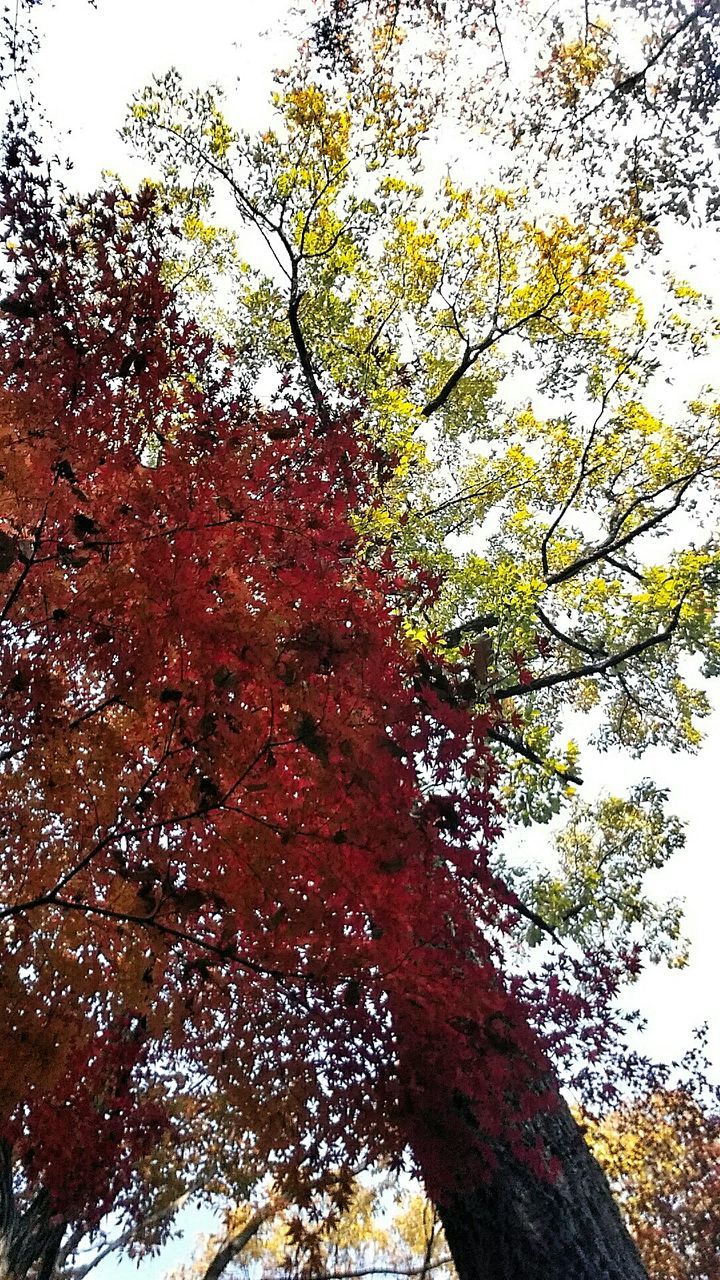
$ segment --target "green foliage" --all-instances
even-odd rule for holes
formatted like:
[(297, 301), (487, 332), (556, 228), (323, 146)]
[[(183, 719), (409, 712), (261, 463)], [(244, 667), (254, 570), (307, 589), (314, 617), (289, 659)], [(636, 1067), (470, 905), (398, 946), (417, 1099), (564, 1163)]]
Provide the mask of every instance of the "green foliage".
[[(384, 500), (361, 524), (369, 559), (389, 545), (411, 574), (419, 563), (443, 580), (436, 607), (404, 621), (410, 643), (455, 654), (461, 684), (475, 700), (499, 700), (507, 710), (507, 732), (496, 736), (508, 818), (526, 824), (548, 821), (574, 800), (580, 780), (578, 747), (562, 735), (566, 711), (590, 713), (596, 742), (638, 754), (658, 742), (675, 750), (697, 748), (709, 702), (691, 676), (698, 660), (708, 675), (720, 665), (717, 616), (718, 544), (714, 534), (697, 543), (695, 531), (715, 517), (720, 459), (720, 407), (698, 372), (696, 389), (686, 370), (716, 340), (707, 300), (686, 283), (667, 277), (665, 302), (651, 321), (638, 287), (647, 229), (634, 202), (607, 204), (579, 219), (541, 208), (535, 193), (509, 179), (505, 186), (469, 185), (451, 174), (435, 177), (427, 144), (429, 99), (381, 76), (344, 94), (316, 84), (302, 68), (279, 85), (271, 128), (252, 138), (227, 123), (219, 91), (188, 92), (175, 72), (149, 86), (131, 108), (126, 135), (157, 167), (158, 191), (181, 210), (190, 249), (182, 292), (209, 278), (191, 264), (199, 242), (213, 254), (215, 321), (240, 353), (249, 394), (310, 393), (324, 413), (360, 399), (363, 425), (386, 451), (376, 479)], [(641, 884), (662, 842), (649, 797), (636, 795), (575, 809), (559, 842), (563, 872), (553, 888), (534, 886), (529, 896), (560, 932), (624, 931), (643, 920), (652, 955), (675, 948), (679, 930), (677, 908), (655, 911)], [(556, 73), (570, 85), (590, 85), (605, 65), (568, 46)], [(682, 375), (685, 403), (671, 395), (672, 412), (657, 405), (660, 369), (671, 384)], [(628, 827), (627, 863), (606, 853), (613, 822)], [(586, 851), (573, 871), (566, 862), (581, 832)], [(483, 672), (477, 671), (477, 636), (484, 645)]]
[[(576, 803), (569, 823), (554, 836), (556, 871), (537, 874), (523, 867), (509, 871), (509, 879), (523, 899), (555, 935), (585, 948), (599, 946), (621, 952), (643, 943), (651, 962), (663, 961), (680, 968), (687, 960), (687, 945), (681, 934), (682, 905), (673, 900), (659, 904), (645, 885), (649, 872), (662, 868), (685, 843), (684, 828), (678, 819), (667, 811), (668, 794), (647, 780), (632, 788), (627, 798), (605, 796), (592, 805)], [(531, 945), (543, 940), (543, 928), (531, 923), (527, 934)]]

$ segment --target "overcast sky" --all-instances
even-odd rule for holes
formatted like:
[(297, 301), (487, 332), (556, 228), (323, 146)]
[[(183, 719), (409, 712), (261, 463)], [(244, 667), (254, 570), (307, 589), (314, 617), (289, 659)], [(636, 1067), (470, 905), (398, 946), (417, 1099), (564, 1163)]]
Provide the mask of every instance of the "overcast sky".
[[(85, 0), (59, 0), (38, 10), (45, 43), (38, 61), (37, 94), (59, 131), (66, 133), (57, 145), (74, 159), (78, 185), (91, 185), (102, 167), (139, 177), (137, 165), (129, 167), (123, 143), (116, 137), (129, 97), (155, 74), (176, 65), (191, 83), (220, 82), (233, 98), (230, 121), (250, 129), (267, 119), (272, 67), (289, 63), (295, 43), (282, 29), (291, 7), (286, 0), (201, 0), (99, 0), (96, 10)], [(684, 895), (687, 900), (686, 927), (692, 941), (691, 963), (683, 972), (660, 970), (644, 975), (633, 993), (649, 1019), (644, 1048), (659, 1057), (671, 1057), (687, 1048), (692, 1027), (709, 1019), (715, 1063), (720, 1064), (720, 1030), (716, 995), (720, 961), (718, 834), (720, 822), (720, 713), (709, 722), (706, 744), (698, 757), (675, 757), (660, 749), (649, 751), (639, 763), (588, 752), (583, 759), (589, 794), (601, 789), (621, 790), (644, 775), (671, 789), (673, 808), (688, 821), (688, 846), (672, 866), (654, 876), (658, 893)], [(113, 1261), (93, 1272), (98, 1280), (128, 1273)], [(685, 262), (691, 257), (691, 241), (681, 237), (677, 252)], [(157, 1276), (161, 1269), (156, 1261), (142, 1267), (142, 1275)], [(174, 1255), (187, 1262), (185, 1248)], [(720, 706), (720, 690), (712, 696)]]

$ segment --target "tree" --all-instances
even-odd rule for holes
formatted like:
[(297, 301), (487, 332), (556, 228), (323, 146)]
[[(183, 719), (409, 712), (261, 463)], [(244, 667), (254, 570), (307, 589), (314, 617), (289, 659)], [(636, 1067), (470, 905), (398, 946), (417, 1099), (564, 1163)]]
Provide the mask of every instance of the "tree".
[[(642, 228), (636, 214), (613, 215), (606, 228), (561, 219), (533, 228), (517, 196), (446, 188), (445, 245), (411, 218), (420, 193), (386, 171), (408, 143), (384, 121), (369, 143), (385, 161), (383, 199), (357, 197), (349, 186), (348, 119), (314, 85), (293, 85), (284, 102), (289, 143), (272, 133), (251, 150), (250, 193), (229, 168), (232, 134), (211, 97), (188, 104), (171, 81), (166, 101), (188, 117), (179, 131), (155, 93), (135, 106), (136, 127), (162, 132), (193, 171), (133, 200), (119, 190), (55, 216), (47, 191), (12, 154), (6, 206), (18, 234), (17, 275), (5, 301), (10, 471), (8, 665), (25, 653), (27, 685), (11, 688), (6, 807), (33, 820), (17, 834), (12, 863), (28, 878), (7, 917), (49, 920), (16, 941), (17, 986), (10, 1005), (40, 1005), (60, 1072), (50, 1114), (11, 1094), (28, 1177), (59, 1176), (58, 1145), (79, 1161), (103, 1097), (110, 1142), (126, 1131), (126, 1178), (161, 1123), (153, 1090), (174, 1054), (223, 1091), (236, 1133), (253, 1128), (257, 1165), (283, 1157), (285, 1186), (300, 1196), (299, 1152), (395, 1154), (406, 1137), (444, 1208), (450, 1242), (464, 1275), (497, 1246), (496, 1272), (534, 1265), (516, 1219), (519, 1194), (543, 1203), (546, 1275), (569, 1264), (563, 1227), (582, 1218), (585, 1273), (640, 1274), (616, 1214), (561, 1102), (546, 1113), (554, 1084), (520, 1002), (530, 980), (503, 979), (502, 937), (529, 914), (487, 868), (487, 832), (495, 820), (485, 787), (468, 793), (467, 770), (493, 777), (483, 738), (544, 768), (551, 787), (572, 785), (573, 762), (544, 754), (555, 692), (616, 673), (626, 681), (610, 729), (641, 744), (648, 732), (642, 681), (683, 710), (680, 740), (693, 733), (688, 712), (700, 704), (679, 679), (670, 640), (712, 652), (713, 548), (688, 551), (655, 568), (631, 557), (641, 538), (673, 515), (688, 491), (715, 476), (715, 410), (699, 402), (679, 427), (657, 420), (634, 396), (643, 323), (623, 270)], [(523, 333), (573, 391), (590, 352), (599, 415), (585, 438), (574, 423), (511, 415), (521, 446), (469, 464), (470, 491), (440, 496), (415, 440), (421, 420), (438, 419), (457, 454), (472, 420), (492, 421), (496, 349)], [(182, 317), (182, 292), (169, 287), (217, 237), (197, 201), (197, 180), (215, 171), (230, 183), (243, 213), (285, 256), (287, 292), (267, 277), (245, 287), (228, 335), (244, 352), (245, 379), (224, 347)], [(525, 498), (482, 563), (448, 555), (445, 511), (470, 510), (466, 528), (485, 520), (515, 467)], [(496, 1161), (493, 1181), (450, 1193), (456, 1140)], [(38, 957), (51, 949), (61, 990), (85, 991), (85, 1030), (57, 1015)], [(273, 409), (252, 409), (254, 369), (283, 361), (286, 382)], [(407, 264), (409, 280), (373, 279), (371, 252), (386, 217), (390, 230), (382, 261)], [(112, 1194), (98, 1144), (90, 1210), (68, 1200), (67, 1214), (96, 1213)], [(538, 1180), (529, 1137), (563, 1159), (565, 1181)], [(87, 1120), (80, 1149), (52, 1132), (70, 1102)], [(586, 503), (607, 523), (596, 537), (541, 516), (547, 508), (577, 522)], [(496, 300), (478, 337), (468, 329), (491, 280)], [(539, 601), (551, 589), (571, 616), (564, 629)], [(414, 594), (400, 572), (419, 556), (427, 565)], [(559, 1013), (593, 1023), (595, 1011), (570, 1000)], [(418, 354), (405, 357), (401, 329), (411, 320)], [(246, 1075), (226, 1061), (230, 1025)], [(596, 1000), (618, 972), (595, 967)], [(340, 1054), (329, 1104), (327, 1046)], [(269, 866), (285, 889), (280, 901), (262, 874)], [(445, 569), (445, 589), (433, 591), (427, 570)], [(410, 645), (398, 645), (396, 614), (405, 616)], [(185, 243), (172, 236), (172, 220), (184, 220)], [(120, 599), (130, 620), (112, 630)], [(558, 929), (532, 909), (532, 927)], [(278, 1050), (287, 1079), (278, 1098)], [(108, 963), (118, 985), (99, 984)], [(616, 466), (624, 448), (636, 467)], [(539, 804), (531, 781), (525, 808)]]
[[(530, 711), (489, 732), (494, 743), (545, 771), (553, 786), (578, 783), (572, 748), (565, 760), (548, 750), (549, 732), (569, 694), (587, 708), (609, 691), (607, 742), (617, 739), (635, 749), (667, 732), (679, 746), (696, 739), (691, 716), (704, 708), (679, 675), (677, 644), (714, 651), (713, 546), (681, 550), (671, 567), (646, 563), (641, 539), (671, 520), (693, 485), (716, 474), (715, 410), (695, 400), (689, 417), (671, 428), (637, 394), (652, 374), (653, 360), (683, 336), (697, 352), (704, 344), (701, 330), (675, 312), (651, 335), (626, 276), (628, 256), (639, 247), (645, 227), (636, 207), (603, 209), (604, 227), (560, 220), (541, 230), (522, 215), (522, 197), (500, 189), (475, 193), (446, 182), (444, 216), (414, 215), (429, 203), (414, 180), (388, 175), (394, 158), (416, 160), (424, 106), (410, 98), (415, 114), (399, 128), (400, 94), (387, 83), (382, 109), (362, 115), (363, 140), (354, 139), (352, 111), (308, 81), (295, 82), (281, 101), (282, 121), (258, 141), (235, 136), (213, 95), (189, 95), (173, 76), (149, 88), (133, 109), (132, 131), (165, 165), (165, 184), (179, 202), (202, 191), (188, 218), (206, 218), (204, 183), (227, 183), (243, 221), (263, 233), (284, 272), (240, 284), (229, 319), (251, 355), (259, 316), (285, 380), (307, 386), (320, 412), (350, 385), (363, 388), (371, 424), (397, 448), (395, 476), (385, 476), (383, 527), (366, 529), (370, 551), (393, 537), (400, 558), (418, 557), (444, 573), (444, 594), (431, 614), (415, 620), (416, 636), (436, 650), (440, 632), (452, 649), (473, 636), (475, 644), (458, 657), (470, 662), (470, 694), (500, 701), (528, 699)], [(543, 422), (526, 409), (504, 419), (505, 432), (489, 425), (503, 368), (497, 368), (498, 351), (522, 333), (537, 364), (548, 351), (544, 389), (555, 378), (576, 396), (591, 351), (594, 361), (587, 391), (597, 401), (583, 430), (568, 416)], [(642, 811), (648, 819), (640, 865), (618, 857), (625, 930), (650, 917), (637, 895), (644, 868), (662, 855), (663, 831), (634, 800), (611, 807), (611, 819), (633, 825)], [(500, 508), (500, 531), (484, 559), (448, 555), (447, 534), (483, 527), (494, 507)], [(518, 771), (509, 802), (526, 817), (545, 816), (558, 802), (530, 771)], [(428, 418), (440, 422), (435, 443), (456, 484), (438, 493), (438, 471), (428, 480), (417, 431)], [(603, 921), (602, 894), (585, 894), (562, 913), (586, 915), (579, 932)], [(556, 924), (531, 907), (532, 931), (556, 931)], [(467, 450), (468, 435), (491, 445), (490, 459)], [(602, 529), (589, 539), (582, 525), (587, 507)], [(501, 509), (513, 481), (519, 491), (517, 506)], [(374, 191), (367, 184), (379, 155), (384, 165)], [(673, 289), (680, 299), (699, 298), (680, 281)], [(497, 1231), (499, 1209), (492, 1205), (487, 1236)], [(516, 372), (523, 359), (511, 347), (509, 365)], [(677, 573), (692, 573), (687, 595)], [(709, 435), (696, 415), (709, 410)], [(661, 808), (650, 787), (643, 802)], [(267, 336), (256, 358), (267, 359)]]
[[(332, 1170), (357, 1158), (397, 1157), (409, 1135), (431, 1186), (453, 1183), (451, 1134), (475, 1125), (467, 1158), (482, 1161), (496, 1143), (542, 1175), (544, 1154), (527, 1143), (526, 1123), (546, 1102), (546, 1057), (528, 1023), (522, 982), (502, 975), (502, 941), (513, 903), (486, 865), (494, 819), (485, 720), (439, 696), (399, 637), (392, 602), (431, 589), (422, 576), (410, 587), (391, 564), (372, 569), (359, 558), (349, 515), (373, 497), (366, 469), (377, 465), (377, 450), (357, 437), (351, 413), (328, 422), (297, 404), (252, 418), (243, 410), (232, 358), (177, 312), (160, 275), (173, 218), (148, 186), (135, 197), (112, 185), (78, 204), (55, 192), (27, 141), (12, 135), (2, 190), (13, 277), (4, 298), (3, 715), (1, 805), (5, 832), (3, 1022), (15, 1030), (2, 1049), (4, 1136), (20, 1162), (28, 1210), (20, 1214), (8, 1169), (2, 1188), (7, 1273), (51, 1272), (65, 1222), (91, 1225), (112, 1205), (132, 1206), (138, 1161), (156, 1144), (170, 1117), (162, 1101), (184, 1066), (197, 1097), (217, 1089), (259, 1167), (272, 1166), (283, 1193), (301, 1201), (322, 1171), (342, 1201), (344, 1182)], [(429, 1140), (441, 1117), (448, 1143)]]
[[(682, 219), (718, 217), (718, 178), (716, 139), (718, 107), (717, 3), (713, 0), (675, 4), (654, 0), (598, 6), (574, 3), (511, 5), (495, 0), (479, 8), (468, 0), (324, 0), (312, 26), (311, 44), (321, 63), (348, 81), (398, 75), (424, 81), (424, 94), (489, 138), (491, 151), (506, 151), (506, 164), (544, 188), (561, 178), (565, 197), (588, 207), (608, 201), (620, 208), (632, 203), (653, 224), (666, 213)], [(432, 31), (432, 57), (422, 34)]]
[(720, 1250), (717, 1215), (718, 1137), (717, 1090), (708, 1085), (702, 1053), (696, 1049), (690, 1056), (683, 1079), (658, 1086), (645, 1095), (628, 1102), (601, 1121), (587, 1123), (588, 1140), (615, 1187), (649, 1273), (661, 1280), (710, 1280), (717, 1272)]

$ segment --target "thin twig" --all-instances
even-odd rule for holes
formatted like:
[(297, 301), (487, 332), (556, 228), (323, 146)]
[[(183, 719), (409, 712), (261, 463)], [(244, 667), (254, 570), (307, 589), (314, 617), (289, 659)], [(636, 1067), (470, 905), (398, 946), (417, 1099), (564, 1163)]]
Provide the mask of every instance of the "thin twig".
[(589, 108), (578, 118), (574, 119), (573, 124), (580, 125), (614, 98), (631, 91), (644, 81), (648, 72), (663, 56), (672, 43), (694, 23), (704, 16), (706, 10), (711, 9), (714, 0), (704, 0), (683, 19), (661, 42), (655, 52), (640, 69), (627, 75), (616, 83), (598, 102)]

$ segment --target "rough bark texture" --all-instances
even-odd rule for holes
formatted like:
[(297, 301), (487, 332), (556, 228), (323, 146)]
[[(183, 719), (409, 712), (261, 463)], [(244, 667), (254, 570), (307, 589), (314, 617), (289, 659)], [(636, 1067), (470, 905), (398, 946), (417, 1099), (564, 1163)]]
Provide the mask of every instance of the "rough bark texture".
[(605, 1177), (589, 1151), (580, 1130), (565, 1103), (559, 1098), (557, 1109), (535, 1122), (549, 1151), (562, 1164), (562, 1173), (556, 1181), (543, 1181), (506, 1152), (499, 1152), (497, 1169), (491, 1179), (454, 1196), (448, 1203), (438, 1206), (447, 1240), (460, 1280), (648, 1280), (634, 1244), (621, 1219)]
[(12, 1173), (12, 1154), (8, 1143), (0, 1140), (0, 1280), (25, 1280), (32, 1268), (35, 1280), (50, 1280), (66, 1224), (52, 1220), (49, 1194), (44, 1189), (37, 1193), (23, 1212), (19, 1211), (14, 1193)]

